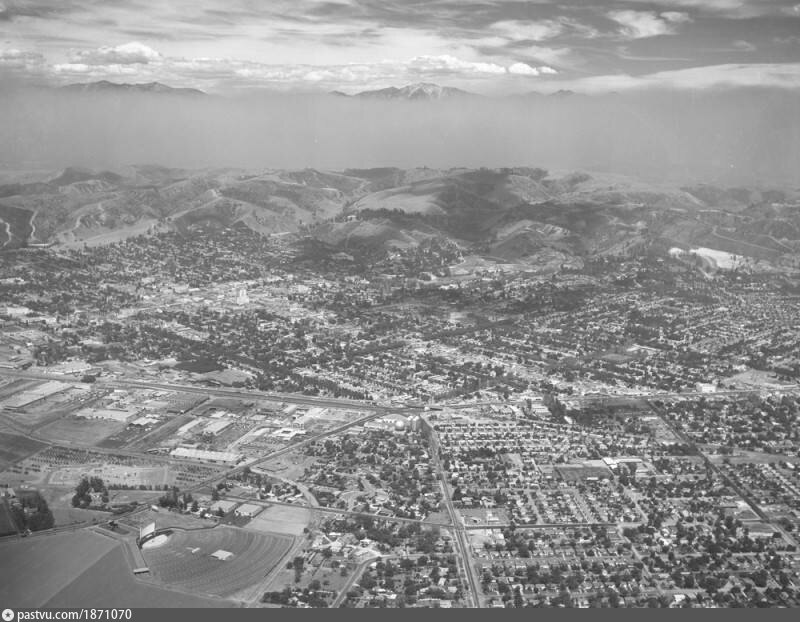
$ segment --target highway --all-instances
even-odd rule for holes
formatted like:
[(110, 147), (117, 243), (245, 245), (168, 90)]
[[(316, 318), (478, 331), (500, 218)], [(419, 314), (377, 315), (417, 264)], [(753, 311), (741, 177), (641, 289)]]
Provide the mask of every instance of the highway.
[(483, 604), (482, 597), (482, 588), (475, 575), (466, 529), (460, 520), (448, 490), (448, 485), (445, 471), (441, 462), (439, 451), (438, 437), (435, 433), (431, 433), (431, 453), (435, 468), (439, 477), (442, 488), (443, 496), (452, 524), (452, 528), (460, 557), (463, 564), (471, 598), (476, 608), (481, 608)]
[[(423, 410), (419, 408), (384, 406), (362, 401), (334, 398), (307, 396), (299, 394), (264, 392), (246, 389), (230, 389), (198, 386), (180, 383), (168, 383), (145, 380), (127, 380), (100, 376), (92, 386), (97, 387), (160, 390), (248, 400), (259, 399), (337, 409), (349, 409), (368, 410), (388, 414)], [(23, 379), (45, 381), (58, 381), (74, 384), (80, 384), (79, 380), (72, 376), (2, 369), (0, 375)]]
[[(248, 468), (257, 466), (294, 451), (306, 445), (340, 433), (388, 414), (420, 414), (424, 408), (399, 406), (384, 406), (363, 402), (310, 396), (197, 386), (175, 383), (107, 378), (100, 378), (93, 386), (98, 387), (170, 391), (246, 400), (259, 399), (336, 409), (359, 410), (370, 414), (291, 444), (268, 454), (262, 455), (187, 487), (184, 492), (196, 491), (213, 485), (222, 479), (233, 477)], [(341, 515), (358, 516), (435, 526), (453, 530), (472, 599), (477, 607), (482, 606), (481, 586), (475, 574), (467, 533), (471, 530), (484, 529), (502, 529), (512, 526), (503, 524), (485, 524), (463, 525), (449, 495), (445, 472), (439, 458), (438, 438), (434, 433), (431, 437), (432, 458), (443, 489), (443, 497), (452, 523), (427, 522), (414, 519), (381, 516), (372, 514), (317, 506), (309, 509), (318, 512)], [(658, 411), (651, 401), (698, 397), (731, 396), (756, 393), (760, 390), (756, 388), (705, 393), (697, 391), (681, 393), (653, 393), (642, 395), (586, 395), (567, 398), (580, 402), (608, 399), (648, 403), (652, 409)], [(41, 438), (30, 430), (23, 432), (22, 427), (0, 414), (0, 419), (13, 430), (31, 439), (57, 446), (68, 447), (104, 454), (143, 458), (150, 461), (206, 464), (190, 460), (177, 460), (129, 450), (105, 449), (77, 442), (70, 443), (56, 442)], [(0, 376), (42, 381), (55, 380), (78, 384), (74, 377), (1, 369)], [(516, 403), (492, 401), (471, 404), (463, 403), (440, 406), (456, 408), (478, 407), (489, 404)], [(260, 501), (249, 498), (229, 497), (234, 500), (258, 503), (262, 505), (298, 505), (271, 501)], [(760, 517), (764, 514), (746, 493), (733, 486)], [(143, 500), (138, 508), (116, 518), (120, 519), (149, 508), (149, 500)], [(537, 528), (579, 526), (534, 524), (515, 526)], [(703, 453), (699, 452), (719, 476), (728, 479)], [(77, 528), (70, 526), (37, 533), (44, 535)], [(673, 428), (677, 435), (692, 446), (690, 439)], [(784, 385), (781, 390), (796, 390), (800, 385)], [(160, 492), (154, 492), (153, 501), (160, 496)]]

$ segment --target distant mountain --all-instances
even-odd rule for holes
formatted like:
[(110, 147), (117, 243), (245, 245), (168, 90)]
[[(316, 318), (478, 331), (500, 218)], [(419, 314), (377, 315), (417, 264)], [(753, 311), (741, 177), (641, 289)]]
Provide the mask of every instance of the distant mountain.
[(133, 92), (165, 94), (199, 96), (203, 96), (207, 94), (201, 90), (190, 88), (175, 88), (156, 82), (135, 84), (121, 83), (115, 83), (105, 80), (95, 82), (87, 83), (72, 84), (62, 87), (63, 90), (78, 92)]
[(431, 83), (415, 83), (400, 88), (396, 87), (390, 87), (382, 89), (363, 91), (356, 94), (353, 97), (390, 100), (438, 100), (465, 97), (478, 97), (478, 95), (457, 88), (449, 87), (443, 87), (439, 85)]

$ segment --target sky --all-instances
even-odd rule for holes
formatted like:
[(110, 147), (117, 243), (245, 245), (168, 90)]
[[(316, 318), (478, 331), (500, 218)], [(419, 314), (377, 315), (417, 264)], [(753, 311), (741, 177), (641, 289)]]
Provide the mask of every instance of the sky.
[(0, 82), (51, 85), (107, 80), (132, 83), (157, 81), (176, 87), (193, 87), (217, 94), (261, 89), (308, 92), (342, 91), (349, 92), (430, 81), (489, 95), (568, 89), (587, 93), (664, 88), (697, 90), (720, 86), (767, 86), (785, 89), (800, 89), (800, 2), (796, 0), (580, 0), (268, 0), (0, 0)]

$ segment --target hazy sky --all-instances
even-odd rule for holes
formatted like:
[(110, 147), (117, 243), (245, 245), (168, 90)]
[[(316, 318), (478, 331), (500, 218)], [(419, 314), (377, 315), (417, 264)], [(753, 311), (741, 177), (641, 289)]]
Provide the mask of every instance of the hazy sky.
[(430, 102), (384, 101), (328, 95), (261, 93), (235, 97), (184, 96), (134, 93), (75, 93), (44, 89), (14, 89), (0, 95), (0, 169), (56, 169), (72, 165), (107, 168), (149, 163), (180, 167), (313, 168), (336, 170), (352, 167), (401, 166), (464, 167), (540, 166), (550, 169), (607, 171), (658, 181), (701, 181), (736, 185), (755, 182), (800, 184), (800, 110), (797, 93), (784, 89), (736, 89), (697, 91), (674, 89), (560, 97), (466, 98)]
[(119, 82), (160, 82), (218, 92), (257, 87), (286, 90), (357, 90), (424, 81), (456, 86), (487, 94), (537, 90), (546, 92), (564, 88), (593, 92), (659, 86), (698, 88), (723, 84), (800, 87), (800, 3), (796, 0), (619, 0), (604, 2), (589, 0), (267, 0), (0, 0), (0, 71), (5, 82), (13, 78), (41, 84), (59, 84), (107, 79)]

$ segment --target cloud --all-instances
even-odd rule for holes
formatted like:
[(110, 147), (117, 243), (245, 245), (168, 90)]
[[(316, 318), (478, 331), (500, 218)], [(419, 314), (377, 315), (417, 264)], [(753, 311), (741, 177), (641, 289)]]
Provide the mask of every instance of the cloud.
[(748, 52), (752, 52), (757, 50), (756, 46), (749, 42), (744, 40), (738, 40), (733, 42), (732, 46), (738, 50)]
[(544, 46), (530, 46), (523, 50), (526, 56), (536, 60), (547, 65), (563, 65), (572, 63), (570, 58), (573, 54), (573, 50), (569, 48), (556, 48)]
[(559, 73), (554, 69), (547, 66), (533, 67), (525, 63), (517, 62), (508, 67), (508, 73), (516, 75), (534, 76), (547, 75), (553, 75)]
[(22, 69), (44, 65), (44, 58), (40, 53), (36, 52), (23, 51), (15, 48), (0, 50), (0, 66), (7, 68)]
[(508, 42), (532, 41), (539, 42), (565, 35), (575, 36), (586, 39), (596, 38), (600, 33), (593, 27), (564, 16), (560, 16), (552, 19), (538, 20), (500, 20), (489, 25), (489, 30)]
[(55, 6), (45, 3), (28, 0), (16, 1), (8, 1), (0, 2), (0, 21), (13, 21), (19, 18), (44, 18), (61, 11), (64, 7)]
[(672, 34), (676, 33), (675, 24), (691, 21), (687, 13), (669, 11), (659, 14), (653, 11), (618, 10), (607, 13), (608, 18), (622, 26), (621, 34), (627, 38), (636, 39)]
[(458, 74), (462, 73), (473, 74), (503, 74), (507, 71), (504, 67), (493, 63), (465, 61), (449, 55), (442, 55), (438, 56), (419, 56), (410, 60), (407, 67), (413, 72), (417, 72), (421, 74)]
[(92, 65), (115, 65), (146, 64), (156, 62), (160, 62), (163, 58), (161, 54), (147, 45), (135, 41), (114, 47), (105, 46), (92, 50), (79, 51), (73, 54), (72, 62)]
[(671, 11), (667, 11), (660, 14), (662, 18), (671, 23), (684, 23), (692, 21), (690, 17), (687, 13), (683, 12)]
[[(688, 9), (707, 14), (712, 14), (734, 19), (744, 19), (772, 15), (800, 15), (800, 4), (793, 4), (780, 0), (654, 0), (649, 3), (661, 10), (672, 7), (682, 9)], [(637, 5), (648, 4), (647, 0), (622, 0), (628, 3)]]
[(564, 30), (564, 24), (556, 20), (531, 21), (509, 20), (503, 20), (491, 24), (490, 29), (498, 33), (500, 37), (513, 41), (542, 41), (553, 38), (561, 34)]
[(177, 58), (159, 55), (157, 62), (132, 62), (131, 47), (119, 54), (119, 48), (105, 48), (115, 50), (114, 54), (103, 54), (102, 59), (113, 61), (122, 60), (127, 62), (110, 62), (99, 64), (100, 57), (93, 54), (76, 54), (70, 62), (48, 65), (39, 57), (45, 70), (55, 82), (62, 84), (72, 81), (82, 81), (123, 78), (128, 82), (147, 82), (156, 81), (175, 86), (190, 86), (206, 90), (223, 92), (238, 88), (263, 88), (283, 90), (330, 90), (344, 88), (363, 90), (385, 86), (395, 86), (421, 81), (441, 81), (445, 83), (457, 83), (461, 86), (477, 86), (510, 76), (540, 76), (553, 75), (558, 72), (546, 64), (537, 65), (518, 62), (499, 63), (470, 60), (450, 54), (414, 56), (408, 59), (389, 59), (364, 63), (321, 64), (283, 63), (269, 64), (246, 60), (217, 57)]
[(707, 89), (718, 87), (765, 87), (789, 89), (800, 89), (800, 63), (730, 63), (657, 72), (638, 76), (619, 74), (589, 77), (563, 83), (570, 88), (588, 93), (598, 93), (638, 89), (643, 90), (657, 88), (666, 88), (680, 90)]
[(0, 93), (4, 87), (8, 87), (19, 82), (39, 83), (49, 70), (45, 59), (40, 53), (12, 48), (0, 49), (0, 86)]

